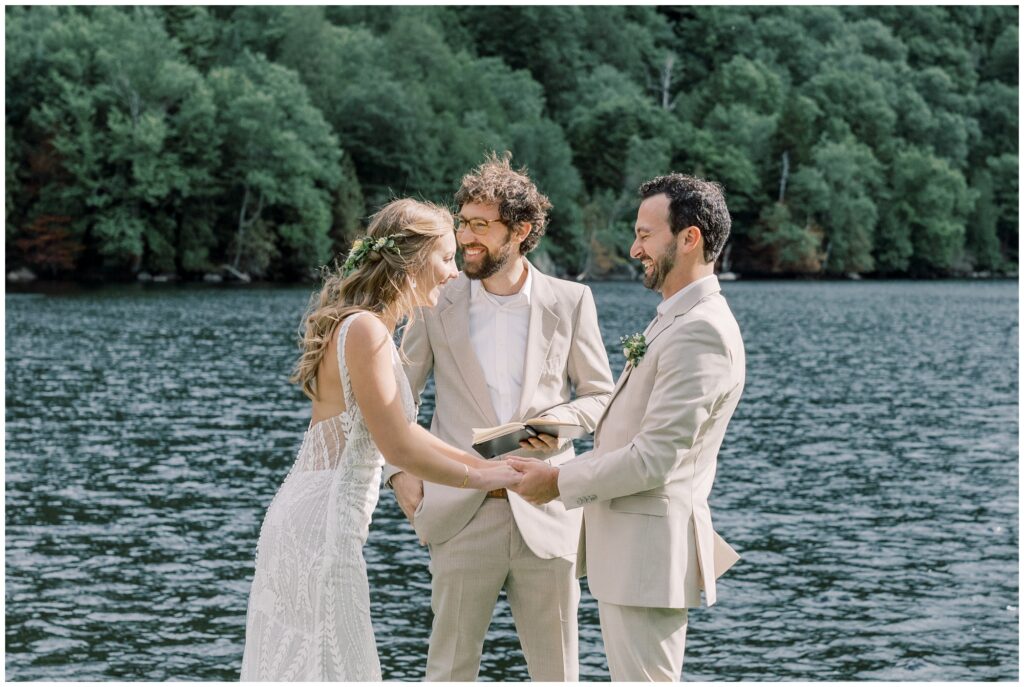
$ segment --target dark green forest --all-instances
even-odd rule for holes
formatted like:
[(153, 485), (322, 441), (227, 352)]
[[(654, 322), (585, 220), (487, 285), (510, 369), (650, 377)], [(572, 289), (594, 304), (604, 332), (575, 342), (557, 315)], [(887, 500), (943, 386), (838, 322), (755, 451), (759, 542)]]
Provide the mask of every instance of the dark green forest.
[(490, 150), (510, 150), (554, 203), (551, 221), (538, 258), (559, 274), (598, 278), (626, 271), (638, 183), (674, 169), (722, 182), (735, 223), (722, 268), (746, 275), (864, 275), (925, 277), (1018, 271), (1018, 9), (1014, 7), (525, 7), (32, 7), (6, 8), (6, 265), (56, 279), (130, 279), (143, 272), (194, 279), (227, 265), (262, 279), (299, 280), (346, 248), (372, 211), (392, 197), (410, 195), (451, 204), (460, 177)]

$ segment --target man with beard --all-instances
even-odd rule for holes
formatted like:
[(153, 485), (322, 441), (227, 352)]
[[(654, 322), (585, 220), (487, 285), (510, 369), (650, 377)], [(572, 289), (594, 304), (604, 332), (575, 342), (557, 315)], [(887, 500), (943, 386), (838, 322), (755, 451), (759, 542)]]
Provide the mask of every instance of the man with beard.
[[(543, 236), (550, 204), (523, 171), (511, 168), (509, 155), (492, 156), (465, 177), (455, 197), (459, 208), (456, 237), (464, 257), (463, 273), (445, 287), (435, 308), (420, 313), (403, 338), (402, 350), (413, 394), (418, 400), (432, 371), (436, 389), (431, 431), (448, 443), (471, 450), (472, 430), (540, 416), (577, 424), (592, 432), (612, 389), (611, 374), (590, 288), (542, 274), (525, 258)], [(575, 681), (579, 680), (577, 614), (580, 592), (575, 565), (582, 515), (557, 502), (538, 508), (503, 490), (481, 493), (424, 482), (388, 467), (383, 475), (431, 557), (433, 622), (425, 679), (432, 681), (474, 681), (478, 675), (483, 643), (500, 591), (504, 588), (532, 680)], [(575, 457), (573, 445), (543, 434), (522, 444), (527, 454), (553, 466)]]
[(586, 566), (590, 591), (598, 601), (601, 626), (611, 678), (615, 681), (678, 681), (682, 669), (689, 608), (701, 606), (701, 591), (708, 606), (716, 603), (716, 579), (738, 556), (713, 530), (708, 500), (726, 428), (742, 394), (745, 377), (745, 355), (740, 331), (714, 275), (714, 265), (729, 235), (731, 220), (719, 185), (682, 174), (669, 174), (642, 184), (631, 255), (644, 266), (644, 285), (663, 294), (656, 316), (644, 333), (626, 344), (627, 363), (595, 432), (594, 450), (560, 466), (512, 458), (512, 465), (526, 474), (515, 490), (533, 504), (564, 503), (570, 510), (583, 507), (585, 524), (579, 566)]

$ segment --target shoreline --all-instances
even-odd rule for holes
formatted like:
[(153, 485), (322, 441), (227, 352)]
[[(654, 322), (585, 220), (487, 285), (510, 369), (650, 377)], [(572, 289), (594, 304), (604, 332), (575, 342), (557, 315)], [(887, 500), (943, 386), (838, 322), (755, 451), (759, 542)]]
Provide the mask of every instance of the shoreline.
[[(227, 290), (306, 287), (310, 289), (317, 289), (320, 283), (312, 281), (264, 281), (211, 283), (200, 280), (179, 280), (156, 282), (148, 282), (121, 280), (58, 280), (37, 279), (30, 281), (6, 281), (6, 293), (54, 293), (95, 291), (110, 287), (133, 287), (139, 290), (193, 289), (198, 290)], [(880, 276), (863, 276), (857, 279), (845, 276), (767, 275), (751, 275), (723, 281), (723, 283), (751, 282), (766, 283), (777, 282), (828, 283), (933, 282), (994, 282), (1019, 281), (1019, 275), (961, 276), (955, 275), (936, 277)], [(585, 284), (618, 283), (640, 283), (639, 279), (588, 279), (578, 282)]]

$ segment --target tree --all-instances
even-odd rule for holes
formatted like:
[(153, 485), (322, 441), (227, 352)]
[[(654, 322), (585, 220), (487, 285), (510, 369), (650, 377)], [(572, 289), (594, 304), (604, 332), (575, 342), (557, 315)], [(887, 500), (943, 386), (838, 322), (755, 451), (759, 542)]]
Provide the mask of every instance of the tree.
[(993, 182), (993, 189), (996, 205), (999, 210), (999, 218), (997, 226), (997, 233), (1006, 258), (1014, 263), (1018, 262), (1019, 228), (1019, 188), (1018, 184), (1019, 166), (1018, 154), (1013, 153), (991, 156), (986, 162), (986, 168)]
[(581, 36), (587, 27), (584, 8), (572, 6), (469, 6), (458, 8), (457, 15), (469, 34), (475, 37), (475, 51), (477, 55), (497, 57), (513, 69), (527, 71), (542, 87), (547, 96), (547, 104), (554, 119), (566, 126), (566, 115), (573, 109), (579, 88), (579, 74), (592, 66)]
[[(510, 150), (554, 202), (548, 236), (541, 246), (564, 272), (599, 263), (613, 270), (622, 258), (619, 233), (628, 230), (635, 177), (680, 170), (723, 183), (734, 219), (730, 248), (737, 270), (948, 275), (970, 268), (1013, 270), (1018, 245), (1018, 9), (1014, 7), (269, 7), (30, 7), (6, 10), (6, 243), (12, 259), (65, 273), (128, 276), (142, 269), (196, 275), (226, 261), (267, 276), (302, 275), (359, 233), (367, 211), (399, 194), (449, 203), (461, 176), (489, 151)], [(61, 244), (81, 246), (55, 258)]]
[(14, 243), (23, 261), (31, 267), (52, 276), (67, 272), (73, 269), (83, 248), (81, 242), (76, 239), (68, 229), (69, 217), (49, 215), (38, 215), (33, 223), (26, 227)]
[(209, 81), (217, 108), (217, 123), (223, 164), (218, 181), (226, 197), (234, 199), (222, 220), (233, 219), (234, 230), (228, 254), (235, 266), (263, 274), (275, 258), (281, 256), (285, 270), (323, 263), (329, 255), (332, 196), (341, 177), (339, 144), (318, 110), (314, 108), (296, 74), (256, 54), (244, 54), (236, 66), (211, 70)]
[(560, 126), (546, 117), (534, 121), (513, 124), (509, 133), (510, 149), (515, 151), (515, 163), (524, 165), (528, 168), (531, 178), (552, 203), (545, 238), (539, 245), (539, 249), (557, 258), (559, 264), (575, 272), (582, 270), (586, 252), (586, 243), (583, 235), (582, 212), (579, 203), (583, 185), (579, 174), (573, 165), (572, 151)]
[(974, 194), (969, 191), (964, 177), (946, 161), (922, 149), (910, 148), (900, 153), (894, 161), (882, 220), (877, 238), (879, 267), (887, 271), (903, 271), (909, 269), (917, 273), (933, 274), (951, 270), (964, 242), (966, 219), (973, 206)]
[(825, 234), (825, 256), (822, 268), (829, 273), (869, 272), (874, 269), (873, 249), (875, 228), (878, 220), (877, 192), (882, 180), (882, 169), (869, 148), (853, 138), (840, 141), (824, 141), (815, 147), (812, 155), (813, 165), (802, 167), (792, 176), (791, 193), (794, 206), (800, 210), (794, 216), (805, 218), (804, 223), (821, 225)]
[(1005, 27), (994, 41), (987, 55), (987, 59), (981, 69), (982, 78), (997, 80), (1007, 84), (1014, 85), (1019, 82), (1019, 36), (1016, 17), (1011, 14)]
[(207, 72), (216, 58), (218, 33), (218, 24), (207, 8), (201, 6), (181, 5), (160, 6), (167, 34), (180, 43), (182, 52), (189, 64), (203, 73)]
[(822, 111), (826, 119), (844, 122), (855, 137), (871, 148), (884, 148), (892, 139), (897, 119), (893, 109), (880, 82), (866, 79), (852, 71), (830, 65), (815, 76), (807, 85), (806, 93)]
[(50, 77), (44, 82), (39, 103), (26, 115), (30, 127), (39, 132), (37, 140), (52, 148), (61, 173), (49, 181), (31, 212), (37, 215), (65, 215), (73, 217), (72, 233), (91, 246), (109, 268), (147, 266), (159, 270), (175, 270), (178, 251), (180, 220), (191, 203), (208, 199), (211, 171), (217, 160), (209, 145), (213, 121), (212, 101), (200, 75), (181, 61), (177, 45), (167, 35), (157, 14), (143, 7), (128, 11), (99, 7), (93, 14), (50, 14), (40, 37)]
[(18, 168), (17, 163), (21, 157), (11, 126), (6, 124), (5, 129), (5, 224), (6, 238), (9, 242), (13, 235), (11, 220), (12, 214), (17, 214), (15, 210), (15, 202), (20, 200), (22, 194), (18, 177)]
[(575, 165), (580, 170), (587, 190), (606, 189), (619, 190), (623, 184), (625, 168), (630, 142), (633, 138), (674, 140), (678, 134), (678, 124), (671, 113), (662, 109), (636, 85), (620, 72), (608, 66), (602, 66), (583, 78), (581, 85), (582, 95), (569, 117), (568, 137), (573, 148)]
[(1003, 264), (998, 233), (999, 209), (995, 201), (994, 185), (990, 174), (986, 169), (977, 172), (971, 186), (977, 194), (974, 211), (966, 226), (965, 246), (972, 264), (975, 268), (985, 270), (1002, 270)]
[(816, 273), (820, 271), (822, 256), (820, 252), (821, 240), (820, 231), (810, 223), (801, 224), (794, 221), (787, 203), (779, 202), (765, 209), (750, 233), (750, 239), (767, 257), (769, 270), (774, 273)]

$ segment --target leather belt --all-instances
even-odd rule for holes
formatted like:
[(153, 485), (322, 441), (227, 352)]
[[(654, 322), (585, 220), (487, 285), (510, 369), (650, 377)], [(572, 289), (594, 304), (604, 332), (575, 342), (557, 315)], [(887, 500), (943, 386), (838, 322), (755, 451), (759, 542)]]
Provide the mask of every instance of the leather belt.
[(489, 498), (493, 498), (508, 499), (507, 491), (504, 487), (500, 489), (494, 490), (487, 492), (486, 496)]

